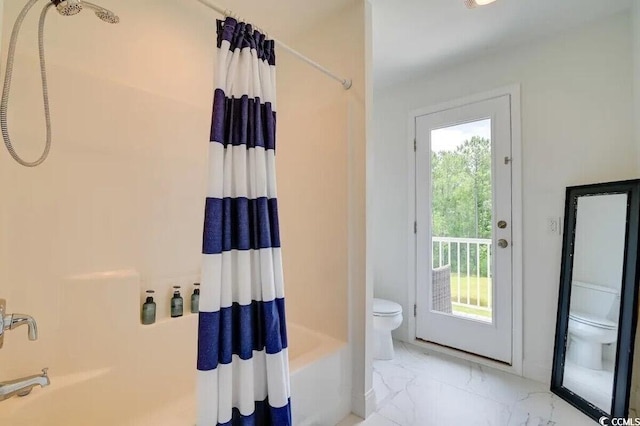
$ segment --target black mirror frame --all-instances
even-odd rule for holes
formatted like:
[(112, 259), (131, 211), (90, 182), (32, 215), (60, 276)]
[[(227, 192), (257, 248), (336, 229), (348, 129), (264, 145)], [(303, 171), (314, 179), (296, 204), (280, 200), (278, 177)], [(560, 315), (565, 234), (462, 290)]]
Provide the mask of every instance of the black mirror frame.
[[(638, 313), (637, 308), (638, 289), (640, 266), (638, 251), (640, 235), (640, 180), (635, 180), (612, 182), (570, 187), (566, 188), (564, 230), (560, 282), (553, 366), (551, 382), (551, 391), (597, 421), (602, 418), (626, 418), (628, 414), (634, 345)], [(625, 248), (617, 346), (612, 394), (611, 412), (607, 413), (567, 388), (562, 387), (568, 334), (569, 305), (570, 301), (578, 197), (593, 195), (620, 194), (628, 194)]]

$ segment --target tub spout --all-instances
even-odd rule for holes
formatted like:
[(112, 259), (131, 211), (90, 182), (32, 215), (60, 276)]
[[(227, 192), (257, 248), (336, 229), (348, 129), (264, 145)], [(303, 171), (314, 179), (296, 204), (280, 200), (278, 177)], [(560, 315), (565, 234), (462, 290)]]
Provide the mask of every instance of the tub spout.
[(4, 330), (12, 330), (19, 327), (23, 325), (28, 325), (28, 336), (29, 340), (34, 341), (38, 338), (37, 326), (36, 322), (34, 318), (28, 315), (20, 314), (12, 314), (4, 317)]
[(10, 330), (17, 328), (23, 325), (28, 325), (28, 336), (29, 340), (37, 340), (38, 336), (37, 325), (35, 319), (29, 315), (19, 314), (6, 314), (6, 300), (0, 298), (0, 348), (2, 348), (4, 340), (4, 332)]
[(5, 382), (0, 382), (0, 401), (8, 399), (14, 396), (25, 396), (29, 394), (35, 386), (47, 387), (50, 383), (50, 381), (47, 372), (48, 368), (44, 368), (41, 374)]

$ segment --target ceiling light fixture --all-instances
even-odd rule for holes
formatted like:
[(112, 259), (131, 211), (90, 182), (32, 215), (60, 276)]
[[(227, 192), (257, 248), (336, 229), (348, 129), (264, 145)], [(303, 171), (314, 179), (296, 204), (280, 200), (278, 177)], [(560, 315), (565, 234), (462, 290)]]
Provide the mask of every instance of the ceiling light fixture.
[(467, 8), (471, 9), (479, 6), (483, 6), (494, 2), (497, 0), (465, 0), (464, 2)]

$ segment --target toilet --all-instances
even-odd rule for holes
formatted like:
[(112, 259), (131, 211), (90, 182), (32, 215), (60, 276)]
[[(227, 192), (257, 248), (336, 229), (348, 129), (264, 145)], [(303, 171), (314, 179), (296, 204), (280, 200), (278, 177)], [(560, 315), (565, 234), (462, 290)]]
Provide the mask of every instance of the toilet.
[(394, 356), (394, 350), (392, 340), (391, 332), (399, 327), (402, 323), (403, 319), (402, 312), (402, 308), (399, 304), (389, 300), (374, 298), (373, 304), (374, 358), (381, 360), (391, 360)]
[(602, 370), (602, 361), (603, 345), (617, 342), (618, 329), (617, 322), (612, 319), (610, 313), (614, 313), (613, 317), (617, 318), (617, 307), (619, 307), (619, 293), (616, 289), (589, 283), (573, 281), (571, 293), (571, 303), (569, 317), (568, 331), (570, 339), (567, 357), (576, 364), (580, 366), (595, 370)]

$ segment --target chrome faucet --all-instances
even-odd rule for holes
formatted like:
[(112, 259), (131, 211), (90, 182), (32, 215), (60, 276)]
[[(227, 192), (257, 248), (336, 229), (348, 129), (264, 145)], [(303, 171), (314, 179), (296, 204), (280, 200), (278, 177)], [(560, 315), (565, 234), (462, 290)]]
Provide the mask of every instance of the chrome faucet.
[(5, 382), (0, 382), (0, 401), (8, 399), (14, 396), (22, 397), (27, 395), (32, 391), (33, 387), (38, 386), (44, 387), (49, 385), (50, 381), (47, 372), (48, 368), (43, 368), (42, 374), (30, 376), (23, 378)]
[[(14, 396), (25, 396), (29, 394), (35, 386), (39, 386), (44, 387), (49, 385), (50, 381), (47, 372), (48, 368), (43, 368), (42, 374), (30, 376), (6, 382), (0, 382), (0, 401), (8, 399)], [(6, 300), (0, 298), (0, 348), (2, 348), (5, 331), (14, 329), (24, 325), (28, 325), (28, 338), (32, 341), (37, 340), (38, 336), (36, 321), (30, 315), (16, 314), (6, 314)]]
[(38, 339), (37, 324), (32, 316), (21, 314), (6, 314), (6, 302), (4, 299), (0, 299), (0, 348), (2, 348), (4, 339), (4, 332), (10, 330), (17, 328), (23, 325), (28, 325), (28, 336), (29, 340), (34, 341)]

